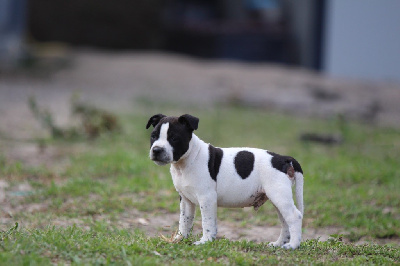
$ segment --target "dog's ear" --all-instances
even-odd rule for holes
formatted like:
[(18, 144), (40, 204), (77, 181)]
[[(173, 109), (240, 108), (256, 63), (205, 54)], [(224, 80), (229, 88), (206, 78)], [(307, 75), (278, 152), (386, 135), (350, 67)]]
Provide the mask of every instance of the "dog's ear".
[(149, 120), (146, 126), (146, 128), (147, 130), (150, 126), (151, 124), (154, 128), (164, 116), (165, 118), (166, 116), (162, 114), (157, 114), (153, 116), (149, 119)]
[(197, 130), (199, 121), (200, 120), (196, 117), (192, 116), (188, 114), (187, 114), (180, 116), (178, 119), (178, 121), (182, 124), (186, 125), (187, 127), (193, 131), (193, 130)]

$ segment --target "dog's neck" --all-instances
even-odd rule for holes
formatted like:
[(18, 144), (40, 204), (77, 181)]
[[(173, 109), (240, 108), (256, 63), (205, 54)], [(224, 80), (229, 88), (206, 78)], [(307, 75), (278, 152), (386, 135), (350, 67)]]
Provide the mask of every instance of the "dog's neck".
[(191, 141), (189, 143), (189, 147), (185, 154), (176, 162), (171, 163), (171, 167), (175, 167), (175, 169), (180, 170), (189, 167), (196, 162), (196, 159), (199, 154), (202, 147), (205, 143), (193, 133)]

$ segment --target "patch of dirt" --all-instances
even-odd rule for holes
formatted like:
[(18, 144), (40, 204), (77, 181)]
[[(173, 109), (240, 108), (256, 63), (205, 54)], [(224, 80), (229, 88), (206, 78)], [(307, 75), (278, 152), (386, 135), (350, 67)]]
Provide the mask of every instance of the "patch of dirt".
[(51, 169), (56, 173), (62, 171), (69, 162), (68, 155), (75, 152), (79, 149), (78, 145), (73, 145), (66, 147), (54, 147), (49, 145), (43, 146), (37, 143), (25, 142), (20, 142), (12, 142), (12, 145), (7, 145), (9, 146), (4, 148), (7, 150), (6, 156), (9, 162), (14, 162), (18, 161), (23, 162), (25, 166), (43, 166), (47, 167)]
[[(41, 227), (49, 225), (49, 224), (62, 227), (76, 225), (89, 230), (91, 225), (87, 221), (102, 221), (118, 228), (129, 229), (140, 229), (149, 236), (154, 237), (161, 236), (159, 234), (170, 235), (178, 229), (179, 213), (170, 213), (166, 212), (160, 213), (153, 213), (141, 212), (135, 209), (130, 209), (115, 218), (115, 222), (111, 222), (109, 215), (99, 214), (77, 218), (57, 217), (52, 220), (38, 221), (18, 221), (21, 227), (30, 228)], [(1, 199), (0, 230), (5, 230), (13, 225), (16, 221), (13, 217), (20, 213), (29, 213), (46, 212), (50, 202), (34, 203), (21, 203), (20, 199), (33, 190), (27, 183), (22, 183), (8, 192), (8, 199), (12, 198), (11, 201), (4, 198), (5, 193), (4, 188), (8, 186), (7, 182), (1, 180), (0, 185), (0, 195), (4, 195)], [(255, 226), (253, 225), (241, 226), (239, 222), (231, 222), (220, 220), (218, 224), (218, 237), (224, 237), (231, 240), (240, 240), (245, 239), (257, 242), (275, 241), (279, 237), (280, 230), (280, 226)], [(335, 228), (321, 228), (317, 229), (305, 228), (304, 231), (303, 239), (314, 239), (318, 238), (322, 241), (327, 240), (331, 234), (336, 234), (344, 232), (339, 228)], [(193, 234), (201, 234), (201, 223), (199, 215), (194, 223)]]
[[(136, 209), (128, 209), (112, 219), (108, 215), (102, 214), (87, 215), (79, 218), (70, 218), (63, 216), (52, 216), (55, 218), (40, 220), (16, 220), (14, 217), (21, 213), (28, 214), (48, 212), (49, 202), (34, 203), (24, 202), (24, 196), (31, 194), (34, 189), (27, 183), (21, 183), (9, 190), (9, 185), (5, 180), (0, 180), (0, 231), (4, 231), (13, 226), (15, 222), (19, 222), (20, 227), (31, 229), (34, 228), (41, 228), (50, 225), (65, 227), (76, 225), (89, 231), (92, 222), (97, 221), (101, 221), (117, 228), (132, 230), (139, 229), (145, 233), (148, 237), (157, 237), (161, 235), (170, 236), (178, 229), (179, 213), (171, 213), (164, 211), (154, 213), (142, 212)], [(245, 240), (259, 242), (257, 243), (274, 241), (279, 237), (281, 226), (264, 226), (248, 224), (244, 226), (239, 222), (220, 220), (218, 222), (218, 238), (226, 238), (230, 240)], [(327, 241), (332, 234), (348, 234), (343, 228), (337, 227), (324, 227), (322, 228), (303, 228), (303, 240), (312, 239), (318, 239), (321, 241)], [(381, 244), (386, 244), (390, 243), (400, 245), (400, 239), (374, 239), (371, 241), (364, 239), (359, 240), (356, 244), (362, 244), (370, 242)], [(197, 215), (194, 223), (193, 234), (198, 235), (202, 233), (201, 220), (199, 215)]]

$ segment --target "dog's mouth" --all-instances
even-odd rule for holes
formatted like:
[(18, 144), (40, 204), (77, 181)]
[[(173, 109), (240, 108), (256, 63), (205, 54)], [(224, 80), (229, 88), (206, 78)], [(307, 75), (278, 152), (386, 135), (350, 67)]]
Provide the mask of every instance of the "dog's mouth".
[(155, 147), (151, 149), (150, 154), (150, 159), (152, 160), (158, 165), (162, 166), (167, 164), (171, 162), (171, 157), (168, 153), (164, 148), (156, 147)]
[(152, 161), (156, 164), (160, 166), (163, 166), (171, 162), (170, 158), (169, 157), (169, 156), (162, 155), (160, 154), (161, 155), (156, 155), (152, 154), (150, 157)]
[(154, 163), (160, 166), (163, 166), (168, 164), (170, 162), (168, 161), (159, 160), (155, 159), (152, 159)]

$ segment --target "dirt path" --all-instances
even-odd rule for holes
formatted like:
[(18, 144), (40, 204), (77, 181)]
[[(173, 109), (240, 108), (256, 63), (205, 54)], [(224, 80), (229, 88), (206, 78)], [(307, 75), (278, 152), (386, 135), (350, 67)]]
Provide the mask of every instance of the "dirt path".
[[(161, 235), (169, 236), (175, 232), (178, 227), (179, 213), (169, 213), (165, 212), (160, 214), (141, 212), (135, 209), (131, 209), (121, 213), (111, 225), (123, 229), (139, 229), (146, 233), (149, 237), (157, 237)], [(46, 202), (36, 203), (23, 203), (19, 202), (23, 193), (32, 189), (27, 183), (21, 183), (17, 188), (12, 191), (13, 195), (5, 194), (3, 190), (8, 186), (6, 182), (0, 180), (0, 195), (4, 195), (0, 199), (1, 206), (0, 225), (0, 230), (6, 230), (11, 227), (15, 222), (13, 216), (19, 213), (28, 213), (45, 212), (50, 203)], [(249, 224), (245, 226), (241, 226), (239, 222), (232, 222), (219, 220), (218, 225), (218, 237), (224, 237), (230, 240), (246, 240), (258, 242), (269, 242), (274, 241), (278, 238), (280, 231), (280, 226), (259, 226)], [(77, 218), (70, 218), (62, 216), (50, 221), (28, 221), (22, 220), (18, 221), (21, 227), (28, 228), (36, 228), (46, 226), (50, 224), (63, 227), (75, 225), (89, 229), (90, 221), (104, 221), (111, 224), (109, 217), (104, 215), (96, 215)], [(329, 228), (320, 228), (316, 229), (310, 228), (304, 228), (303, 239), (319, 239), (323, 241), (327, 240), (331, 234), (344, 233), (343, 229), (333, 227)], [(197, 217), (193, 229), (193, 234), (201, 234), (201, 222), (199, 217)], [(8, 200), (3, 197), (6, 195)]]
[[(150, 212), (142, 212), (135, 209), (127, 209), (125, 212), (121, 213), (111, 221), (110, 216), (99, 214), (75, 218), (71, 218), (64, 216), (60, 216), (50, 220), (18, 220), (20, 227), (29, 229), (45, 227), (49, 224), (64, 227), (76, 225), (82, 228), (89, 229), (92, 221), (102, 221), (118, 228), (132, 230), (139, 229), (145, 233), (148, 237), (157, 237), (161, 235), (168, 237), (172, 235), (178, 228), (179, 213), (171, 213), (164, 211)], [(27, 195), (34, 189), (27, 183), (21, 183), (15, 187), (10, 192), (5, 189), (10, 185), (5, 181), (0, 179), (0, 232), (12, 227), (16, 221), (14, 216), (22, 213), (27, 214), (42, 213), (46, 212), (51, 202), (46, 201), (38, 203), (31, 203), (24, 201), (23, 195)], [(218, 238), (224, 237), (230, 240), (245, 240), (259, 242), (269, 242), (274, 241), (278, 238), (281, 226), (263, 226), (251, 224), (242, 225), (242, 222), (229, 221), (222, 219), (218, 219)], [(333, 234), (347, 234), (343, 228), (337, 227), (311, 228), (304, 227), (303, 230), (303, 240), (312, 239), (327, 240)], [(197, 213), (193, 229), (193, 233), (197, 235), (202, 234), (201, 221), (198, 213)], [(374, 243), (384, 244), (388, 243), (399, 244), (399, 239), (373, 239)], [(356, 242), (358, 244), (363, 244), (370, 241), (366, 239), (362, 239)], [(243, 211), (254, 211), (249, 209)], [(136, 196), (132, 194), (132, 199)], [(274, 212), (270, 215), (276, 215)]]

